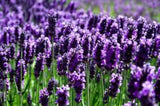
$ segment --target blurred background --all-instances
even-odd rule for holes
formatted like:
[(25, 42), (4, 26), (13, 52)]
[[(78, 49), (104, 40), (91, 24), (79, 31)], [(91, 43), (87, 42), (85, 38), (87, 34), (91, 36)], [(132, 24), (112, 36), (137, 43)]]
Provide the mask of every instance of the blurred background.
[(155, 20), (160, 22), (160, 0), (77, 0), (79, 6), (80, 5), (82, 8), (89, 9), (93, 10), (95, 14), (98, 14), (100, 12), (107, 12), (107, 14), (113, 17), (114, 17), (120, 14), (123, 15), (130, 17), (132, 16), (132, 17), (136, 19), (140, 16), (142, 16), (146, 18), (146, 19), (152, 21), (150, 20)]
[[(41, 1), (46, 3), (44, 4), (50, 3), (55, 1), (64, 2), (68, 2), (72, 1), (76, 2), (77, 6), (86, 10), (91, 10), (96, 14), (98, 14), (103, 12), (112, 17), (115, 17), (121, 14), (129, 17), (134, 17), (132, 18), (136, 19), (140, 16), (142, 16), (146, 18), (147, 20), (152, 21), (150, 20), (155, 20), (160, 22), (160, 0), (0, 0), (0, 12), (2, 9), (3, 13), (7, 13), (7, 11), (10, 11), (11, 7), (13, 11), (16, 7), (16, 10), (18, 5), (18, 4), (25, 5), (21, 7), (19, 6), (18, 8), (23, 8), (24, 11), (29, 11), (27, 10), (32, 7), (27, 7), (27, 6), (31, 6), (32, 3), (33, 5), (36, 1), (41, 2)], [(50, 7), (53, 8), (55, 7)], [(40, 6), (39, 8), (41, 8)]]

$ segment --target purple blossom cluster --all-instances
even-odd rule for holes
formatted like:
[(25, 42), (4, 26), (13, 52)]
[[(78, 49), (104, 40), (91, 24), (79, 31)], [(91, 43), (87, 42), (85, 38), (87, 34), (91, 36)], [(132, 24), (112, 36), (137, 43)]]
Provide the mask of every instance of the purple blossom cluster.
[(151, 64), (144, 64), (142, 68), (139, 67), (134, 65), (131, 68), (131, 78), (129, 84), (128, 82), (128, 86), (129, 98), (133, 100), (133, 99), (138, 98), (143, 106), (148, 105), (154, 105), (155, 103), (155, 94), (153, 82), (153, 78), (154, 80), (156, 75), (155, 72), (155, 67), (150, 65)]
[(121, 74), (117, 73), (113, 73), (111, 76), (110, 82), (110, 86), (109, 87), (105, 92), (103, 100), (104, 103), (107, 103), (108, 101), (109, 96), (114, 97), (116, 97), (117, 93), (121, 92), (120, 91), (119, 87), (122, 85), (122, 78)]
[(39, 102), (40, 102), (42, 106), (48, 106), (49, 98), (49, 94), (46, 88), (42, 89), (44, 90), (40, 90), (40, 95), (39, 99), (40, 97)]
[(69, 105), (69, 102), (68, 97), (70, 96), (69, 93), (69, 89), (70, 89), (68, 85), (60, 87), (59, 88), (58, 86), (56, 94), (58, 97), (57, 101), (55, 102), (60, 106), (65, 106)]

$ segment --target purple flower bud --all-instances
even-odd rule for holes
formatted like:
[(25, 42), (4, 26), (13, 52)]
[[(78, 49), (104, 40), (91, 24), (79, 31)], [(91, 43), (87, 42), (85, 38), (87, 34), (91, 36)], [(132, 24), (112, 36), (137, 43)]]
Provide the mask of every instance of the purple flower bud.
[(59, 75), (65, 75), (67, 72), (68, 61), (67, 56), (65, 53), (63, 56), (59, 56), (57, 60), (57, 70)]
[(100, 24), (99, 30), (100, 34), (105, 34), (106, 31), (107, 21), (106, 19), (103, 19)]
[(80, 73), (85, 72), (86, 67), (84, 63), (79, 63), (81, 64), (78, 64), (76, 68), (76, 72)]
[(60, 54), (62, 55), (68, 51), (69, 39), (69, 38), (65, 36), (61, 36), (59, 40), (60, 44)]
[(138, 67), (134, 65), (131, 66), (131, 71), (132, 69), (131, 74), (131, 78), (128, 84), (128, 88), (129, 96), (130, 99), (134, 99), (138, 97), (136, 96), (138, 96), (140, 91), (141, 91), (143, 87), (142, 84), (146, 81), (152, 82), (155, 77), (155, 72), (154, 74), (155, 67), (151, 66), (149, 65), (151, 64), (145, 64), (144, 63), (143, 68)]
[(126, 17), (120, 15), (117, 17), (117, 21), (119, 28), (122, 28), (123, 30), (125, 22), (126, 21)]
[(80, 98), (83, 89), (85, 88), (85, 81), (86, 83), (85, 78), (85, 72), (84, 71), (82, 72), (78, 72), (74, 71), (74, 72), (69, 74), (68, 78), (70, 82), (71, 86), (73, 86), (75, 90), (76, 94), (76, 98), (75, 99), (77, 103), (78, 101), (78, 104), (81, 100), (81, 96)]
[(159, 102), (160, 100), (160, 68), (158, 68), (157, 76), (156, 80), (157, 78), (155, 85), (154, 86), (155, 94), (156, 102)]
[(135, 22), (136, 21), (131, 18), (129, 18), (128, 21), (126, 33), (125, 37), (128, 39), (136, 39), (137, 35), (136, 25), (134, 24)]
[(84, 35), (82, 39), (82, 47), (84, 52), (83, 53), (84, 59), (83, 57), (84, 61), (88, 61), (90, 57), (91, 45), (91, 36), (90, 35), (86, 36), (88, 35)]
[(142, 36), (144, 36), (144, 28), (146, 25), (146, 19), (142, 17), (139, 17), (137, 21), (138, 21), (137, 24), (137, 30), (138, 28), (137, 35), (137, 40), (139, 41)]
[(92, 28), (96, 28), (98, 23), (100, 20), (98, 16), (97, 15), (93, 15), (90, 19), (88, 23), (88, 29), (91, 30)]
[(140, 91), (138, 97), (140, 101), (142, 106), (154, 106), (155, 104), (155, 94), (152, 83), (149, 81), (145, 81), (147, 82), (144, 82), (142, 86), (143, 86), (142, 90)]
[(91, 68), (89, 68), (90, 72), (90, 78), (94, 78), (95, 76), (95, 70), (96, 72), (95, 67), (95, 62), (94, 61), (90, 61), (89, 67)]
[(14, 72), (16, 72), (15, 76), (15, 80), (17, 85), (18, 90), (21, 91), (22, 88), (24, 83), (24, 77), (26, 73), (26, 65), (24, 60), (22, 59), (18, 60), (18, 61), (16, 65), (16, 71)]
[(2, 70), (6, 70), (8, 65), (7, 52), (6, 53), (5, 48), (0, 47), (0, 67)]
[(135, 46), (136, 48), (136, 43), (129, 40), (129, 41), (126, 42), (123, 47), (121, 53), (123, 62), (127, 64), (129, 64), (131, 62), (134, 55), (135, 49), (136, 49)]
[(9, 90), (10, 84), (7, 78), (7, 74), (4, 73), (6, 72), (0, 71), (0, 91), (6, 90), (7, 92)]
[(59, 43), (54, 43), (54, 57), (56, 60), (59, 54), (59, 51), (60, 47), (59, 49), (60, 45)]
[(149, 45), (147, 45), (147, 41), (144, 41), (142, 38), (142, 42), (141, 40), (139, 47), (138, 45), (138, 48), (136, 52), (136, 55), (134, 61), (136, 65), (142, 67), (144, 63), (149, 57), (149, 53), (150, 49), (149, 51)]
[(153, 24), (148, 24), (146, 28), (146, 35), (145, 35), (147, 39), (149, 39), (155, 37), (156, 30), (156, 26), (154, 22)]
[(24, 51), (23, 51), (26, 64), (29, 63), (31, 64), (33, 61), (34, 54), (35, 52), (35, 43), (34, 39), (30, 38), (27, 42), (26, 40), (25, 43)]
[(37, 39), (36, 44), (36, 55), (38, 55), (38, 53), (49, 53), (51, 50), (51, 43), (48, 37), (46, 37), (42, 35), (41, 37)]
[(153, 50), (154, 54), (152, 55), (157, 56), (160, 50), (160, 36), (156, 36), (155, 38), (155, 42), (154, 51)]
[(103, 58), (101, 65), (105, 67), (107, 71), (108, 70), (111, 70), (117, 67), (117, 64), (119, 60), (120, 54), (120, 49), (119, 45), (116, 46), (112, 45), (108, 40), (104, 45), (104, 47), (102, 51), (102, 60)]
[(42, 106), (48, 106), (49, 96), (49, 94), (46, 88), (42, 89), (44, 90), (40, 90), (39, 94), (40, 92), (39, 101), (40, 102)]
[(36, 78), (38, 78), (40, 74), (40, 72), (44, 70), (45, 58), (46, 57), (42, 54), (40, 52), (37, 57), (35, 68), (34, 74)]
[(70, 89), (68, 85), (60, 87), (57, 88), (56, 96), (57, 95), (58, 96), (58, 100), (57, 98), (56, 103), (60, 106), (65, 106), (69, 105), (69, 102), (68, 98), (70, 95), (69, 96), (69, 91)]
[(109, 87), (106, 91), (104, 95), (104, 100), (103, 98), (104, 103), (107, 103), (108, 97), (108, 96), (115, 97), (116, 97), (117, 93), (121, 92), (120, 91), (119, 87), (121, 86), (122, 82), (122, 78), (121, 74), (117, 73), (113, 73), (111, 76), (110, 82), (110, 86)]
[(102, 52), (101, 52), (103, 48), (103, 43), (99, 41), (98, 43), (97, 41), (97, 43), (93, 50), (93, 59), (97, 65), (98, 67), (102, 67), (101, 61), (102, 63), (102, 57), (101, 59)]
[(54, 86), (55, 88), (58, 84), (58, 82), (53, 78), (51, 78), (48, 83), (47, 92), (48, 90), (49, 95), (52, 95), (53, 93)]
[(72, 50), (72, 47), (68, 53), (68, 68), (70, 72), (74, 72), (76, 69), (77, 65), (81, 63), (83, 58), (83, 49), (82, 48), (78, 46), (77, 48), (73, 49)]
[(70, 50), (72, 48), (76, 48), (78, 45), (80, 41), (80, 35), (79, 34), (71, 33), (69, 37), (69, 42), (68, 49)]
[(65, 10), (71, 12), (69, 13), (74, 13), (72, 12), (76, 11), (77, 7), (75, 2), (71, 1), (73, 2), (70, 2), (67, 6)]
[(46, 64), (48, 68), (49, 69), (50, 69), (52, 62), (53, 59), (52, 56), (53, 58), (52, 53), (48, 53), (50, 54), (47, 54), (46, 59)]
[[(50, 12), (48, 18), (48, 24), (49, 22), (48, 30), (49, 36), (54, 37), (55, 35), (55, 31), (56, 23), (58, 18), (58, 14), (54, 13), (51, 11)], [(54, 10), (54, 12), (55, 12), (55, 11)]]

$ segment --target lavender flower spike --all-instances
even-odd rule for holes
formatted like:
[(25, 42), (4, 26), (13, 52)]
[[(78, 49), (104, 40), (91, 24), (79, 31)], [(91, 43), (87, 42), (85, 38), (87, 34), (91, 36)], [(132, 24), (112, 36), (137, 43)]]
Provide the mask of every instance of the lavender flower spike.
[(55, 102), (59, 105), (57, 106), (65, 106), (69, 105), (69, 102), (68, 97), (70, 96), (69, 93), (69, 89), (70, 89), (68, 85), (60, 87), (59, 88), (58, 86), (56, 94), (58, 97), (57, 101)]
[(46, 88), (42, 89), (44, 90), (40, 90), (39, 94), (40, 92), (39, 102), (40, 102), (42, 106), (48, 106), (49, 96), (49, 94)]

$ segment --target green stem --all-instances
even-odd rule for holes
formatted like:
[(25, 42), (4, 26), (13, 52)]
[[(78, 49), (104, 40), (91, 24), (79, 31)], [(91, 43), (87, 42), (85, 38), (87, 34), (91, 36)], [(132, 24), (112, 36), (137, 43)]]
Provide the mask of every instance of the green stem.
[(37, 89), (37, 96), (36, 94), (37, 99), (36, 104), (39, 106), (39, 79), (38, 77), (36, 89)]
[(90, 94), (89, 81), (89, 65), (87, 63), (87, 71), (86, 69), (87, 75), (86, 73), (87, 77), (87, 105), (90, 106), (90, 95), (88, 94)]
[(104, 91), (104, 85), (103, 78), (103, 74), (101, 70), (101, 83), (102, 91), (101, 89), (102, 93), (102, 103), (103, 105), (103, 101)]
[(71, 103), (72, 105), (70, 106), (74, 106), (73, 103), (73, 89), (71, 89), (72, 98), (71, 99)]

